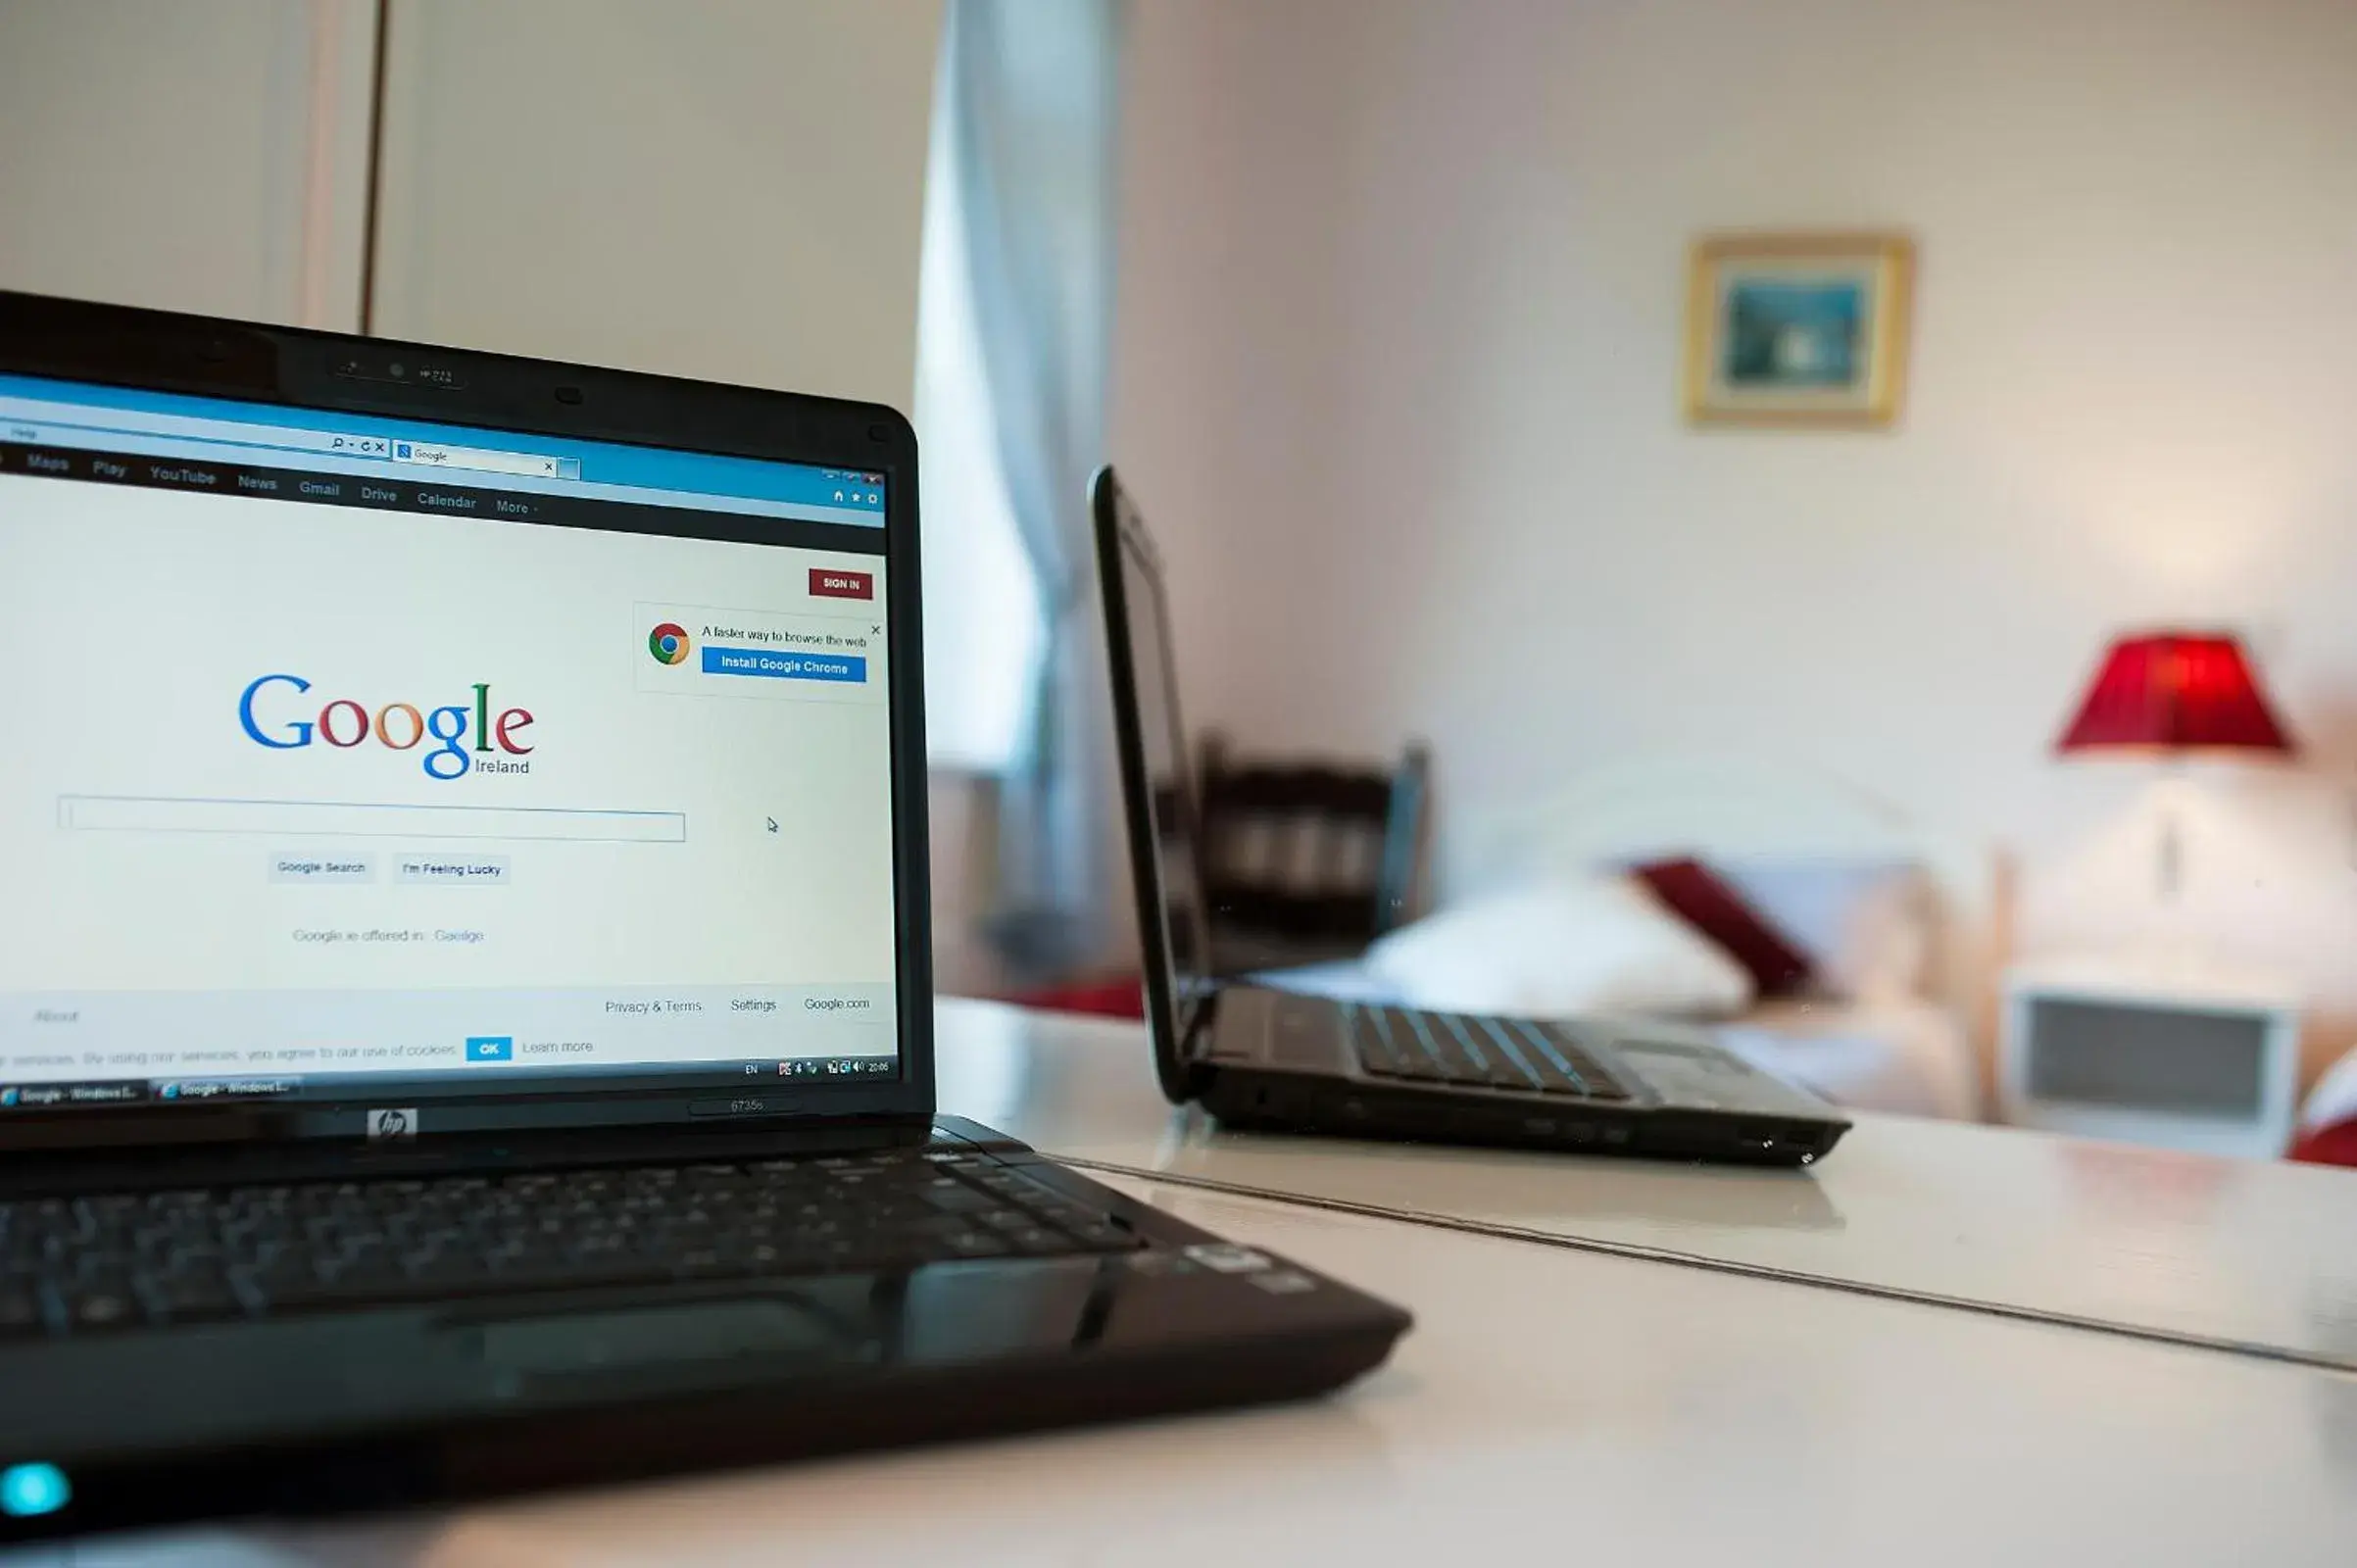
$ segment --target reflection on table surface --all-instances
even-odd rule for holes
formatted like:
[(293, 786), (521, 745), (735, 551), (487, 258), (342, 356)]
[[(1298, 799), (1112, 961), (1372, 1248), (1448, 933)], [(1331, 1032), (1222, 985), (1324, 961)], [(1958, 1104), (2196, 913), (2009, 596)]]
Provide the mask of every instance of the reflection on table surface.
[(1807, 1172), (1776, 1172), (1571, 1155), (1221, 1132), (1198, 1111), (1171, 1108), (1156, 1091), (1142, 1029), (1128, 1024), (1033, 1014), (990, 1004), (944, 1001), (938, 1012), (942, 1108), (985, 1122), (1060, 1156), (1204, 1183), (1842, 1284), (2021, 1311), (2357, 1368), (2357, 1177), (2330, 1169), (2162, 1152), (2022, 1131), (1866, 1113), (1827, 1161)]

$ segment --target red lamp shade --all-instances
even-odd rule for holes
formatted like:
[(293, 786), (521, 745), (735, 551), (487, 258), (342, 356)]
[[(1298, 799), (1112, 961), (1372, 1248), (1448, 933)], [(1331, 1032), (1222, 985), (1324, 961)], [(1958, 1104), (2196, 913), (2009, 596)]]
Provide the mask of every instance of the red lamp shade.
[(2060, 754), (2117, 748), (2158, 751), (2225, 750), (2288, 754), (2295, 749), (2264, 695), (2235, 638), (2166, 631), (2116, 640), (2056, 748)]

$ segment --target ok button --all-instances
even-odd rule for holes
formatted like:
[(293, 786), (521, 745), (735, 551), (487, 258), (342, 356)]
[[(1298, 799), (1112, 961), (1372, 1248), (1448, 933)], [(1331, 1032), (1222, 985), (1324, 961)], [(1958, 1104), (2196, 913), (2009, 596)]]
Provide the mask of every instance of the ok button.
[(468, 1037), (466, 1042), (465, 1058), (470, 1062), (509, 1061), (513, 1059), (514, 1044), (512, 1037)]

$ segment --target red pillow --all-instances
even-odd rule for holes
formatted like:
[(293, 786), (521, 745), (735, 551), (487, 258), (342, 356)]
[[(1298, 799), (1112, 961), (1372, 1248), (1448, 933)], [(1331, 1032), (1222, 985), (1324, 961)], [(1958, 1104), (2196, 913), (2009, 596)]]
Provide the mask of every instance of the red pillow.
[(1017, 993), (1004, 999), (1017, 1005), (1038, 1009), (1143, 1021), (1145, 1013), (1141, 978), (1131, 975), (1109, 979), (1046, 987)]
[(1789, 996), (1807, 990), (1813, 978), (1812, 960), (1748, 905), (1738, 891), (1696, 859), (1684, 858), (1650, 862), (1631, 867), (1631, 874), (1645, 884), (1654, 897), (1694, 930), (1716, 945), (1752, 976), (1759, 996), (1766, 998)]
[(2357, 1118), (2331, 1123), (2309, 1130), (2297, 1138), (2287, 1157), (2291, 1160), (2357, 1168)]

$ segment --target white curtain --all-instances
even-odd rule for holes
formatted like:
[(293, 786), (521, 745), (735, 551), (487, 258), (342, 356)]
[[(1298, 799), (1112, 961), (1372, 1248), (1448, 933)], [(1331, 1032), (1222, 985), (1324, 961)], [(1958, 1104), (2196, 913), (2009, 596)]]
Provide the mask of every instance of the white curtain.
[(1114, 249), (1118, 70), (1127, 0), (949, 0), (939, 111), (950, 119), (951, 166), (963, 230), (966, 286), (1000, 468), (1016, 531), (1038, 585), (1043, 629), (1018, 744), (1002, 791), (997, 892), (987, 929), (1015, 976), (1042, 979), (1084, 967), (1105, 949), (1113, 802), (1105, 784), (1107, 701), (1085, 484), (1104, 458)]

